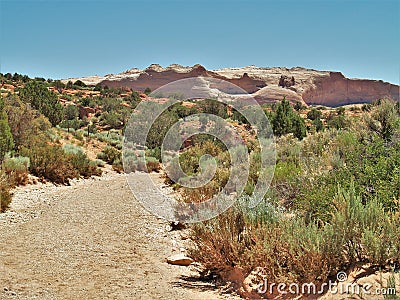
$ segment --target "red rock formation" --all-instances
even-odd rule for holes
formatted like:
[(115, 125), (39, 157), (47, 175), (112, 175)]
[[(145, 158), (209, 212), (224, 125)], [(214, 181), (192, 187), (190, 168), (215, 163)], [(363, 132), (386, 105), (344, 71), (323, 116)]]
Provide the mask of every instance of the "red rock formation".
[(84, 117), (89, 118), (94, 114), (96, 113), (96, 110), (93, 108), (88, 107), (84, 107), (79, 105), (78, 108), (79, 112), (79, 116), (82, 120)]
[[(211, 71), (207, 71), (202, 65), (196, 65), (187, 72), (182, 72), (171, 68), (163, 69), (157, 65), (153, 65), (143, 71), (137, 78), (130, 78), (130, 77), (119, 80), (105, 80), (101, 82), (101, 86), (106, 86), (114, 88), (125, 87), (131, 88), (139, 91), (143, 91), (147, 88), (149, 88), (153, 91), (160, 87), (177, 80), (195, 77), (211, 77), (231, 82), (245, 90), (248, 93), (254, 93), (260, 88), (266, 86), (265, 82), (263, 81), (251, 78), (245, 73), (239, 78), (230, 79)], [(229, 91), (229, 87), (227, 87), (227, 91)]]
[[(399, 86), (381, 81), (358, 79), (348, 79), (338, 72), (320, 71), (298, 67), (292, 68), (261, 68), (254, 66), (250, 66), (242, 68), (228, 68), (212, 71), (206, 70), (202, 65), (196, 65), (192, 67), (183, 67), (179, 65), (172, 65), (166, 68), (154, 64), (144, 70), (132, 69), (117, 75), (110, 74), (103, 77), (93, 76), (81, 79), (85, 82), (92, 84), (100, 82), (102, 86), (131, 88), (142, 92), (148, 87), (153, 91), (160, 87), (177, 80), (194, 77), (210, 77), (230, 82), (225, 85), (222, 83), (217, 85), (219, 90), (229, 94), (242, 94), (242, 90), (233, 88), (229, 83), (238, 86), (255, 97), (260, 103), (269, 103), (285, 98), (293, 102), (299, 101), (309, 105), (316, 105), (335, 106), (356, 103), (368, 103), (383, 98), (399, 101)], [(206, 98), (210, 94), (206, 87), (201, 87)], [(212, 83), (210, 89), (217, 88)]]
[(330, 77), (317, 78), (314, 82), (314, 86), (312, 86), (302, 94), (302, 97), (307, 104), (314, 104), (330, 106), (334, 106), (345, 105), (351, 103), (369, 103), (381, 98), (386, 98), (399, 101), (399, 86), (381, 81), (371, 80), (351, 79), (345, 78), (341, 72), (330, 72)]

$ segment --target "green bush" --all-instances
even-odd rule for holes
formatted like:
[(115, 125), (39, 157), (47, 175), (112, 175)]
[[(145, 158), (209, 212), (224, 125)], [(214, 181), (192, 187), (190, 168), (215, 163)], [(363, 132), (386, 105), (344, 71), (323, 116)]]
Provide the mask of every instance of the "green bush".
[(160, 163), (158, 159), (154, 157), (150, 157), (146, 156), (146, 164), (148, 172), (159, 172), (161, 167)]
[(21, 150), (22, 155), (29, 157), (30, 161), (30, 165), (29, 170), (32, 174), (41, 178), (49, 180), (56, 183), (67, 184), (69, 179), (78, 177), (78, 172), (76, 171), (60, 146), (47, 144), (46, 142), (39, 142), (30, 148), (23, 147)]
[(121, 152), (113, 147), (111, 146), (106, 146), (105, 149), (97, 154), (97, 158), (102, 160), (110, 164), (113, 164), (118, 161), (120, 162), (121, 160)]
[(66, 146), (66, 152), (60, 145), (53, 145), (46, 142), (37, 142), (29, 148), (23, 147), (21, 150), (21, 154), (30, 158), (30, 165), (29, 169), (32, 174), (44, 179), (46, 179), (56, 183), (67, 184), (69, 179), (76, 178), (80, 176), (87, 177), (94, 175), (100, 175), (102, 171), (91, 165), (89, 160), (84, 152), (73, 145)]
[(331, 221), (325, 224), (309, 222), (300, 215), (289, 215), (282, 210), (265, 201), (252, 210), (247, 207), (248, 199), (243, 198), (238, 201), (237, 205), (225, 213), (212, 220), (197, 224), (192, 227), (192, 238), (196, 246), (190, 250), (190, 255), (205, 267), (205, 273), (213, 273), (227, 280), (231, 279), (227, 275), (232, 268), (237, 268), (243, 271), (244, 278), (257, 268), (271, 281), (304, 283), (309, 282), (322, 283), (326, 281), (328, 277), (335, 275), (339, 270), (347, 270), (356, 263), (369, 263), (378, 267), (383, 267), (394, 263), (398, 265), (400, 261), (400, 218), (395, 213), (387, 213), (377, 198), (363, 206), (361, 198), (355, 191), (354, 186), (347, 190), (339, 188), (336, 193)]
[(291, 133), (301, 141), (306, 135), (306, 129), (304, 121), (300, 116), (294, 112), (291, 106), (289, 101), (284, 98), (281, 102), (276, 105), (275, 112), (270, 115), (272, 125), (273, 133), (279, 137), (286, 134)]
[(96, 159), (92, 161), (91, 160), (90, 165), (97, 167), (101, 167), (100, 168), (105, 166), (105, 162), (103, 160), (99, 159)]
[[(400, 262), (400, 119), (391, 102), (382, 101), (372, 106), (366, 116), (348, 121), (343, 110), (338, 110), (329, 117), (327, 130), (308, 135), (306, 139), (299, 141), (288, 135), (277, 138), (277, 162), (273, 179), (265, 200), (253, 210), (248, 209), (245, 197), (239, 199), (237, 205), (215, 219), (193, 226), (192, 237), (195, 245), (190, 254), (205, 267), (205, 274), (213, 273), (228, 281), (233, 281), (229, 276), (233, 268), (242, 272), (244, 277), (256, 269), (273, 282), (324, 282), (340, 270), (350, 270), (354, 265), (369, 264), (374, 268), (398, 267)], [(186, 150), (181, 157), (182, 165), (189, 173), (198, 171), (198, 155), (204, 153), (195, 146)], [(223, 180), (216, 180), (215, 184), (184, 194), (184, 200), (194, 202), (222, 187)], [(245, 191), (251, 193), (257, 176), (258, 154), (255, 150), (250, 155), (251, 162), (249, 178)], [(216, 155), (222, 167), (228, 160), (221, 154)], [(217, 173), (216, 178), (225, 178)]]
[(22, 101), (26, 102), (31, 104), (34, 109), (36, 109), (48, 118), (52, 125), (54, 126), (61, 122), (64, 114), (64, 109), (58, 99), (57, 95), (53, 92), (49, 91), (46, 86), (42, 83), (37, 81), (30, 81), (21, 90), (19, 94)]
[(0, 170), (0, 212), (3, 212), (8, 208), (10, 203), (11, 203), (12, 197), (12, 196), (10, 192), (10, 188), (7, 176)]
[(4, 101), (0, 96), (0, 162), (2, 161), (7, 152), (11, 151), (13, 149), (14, 145), (14, 141), (9, 124), (7, 115), (5, 111), (4, 110), (4, 105), (5, 105)]
[(307, 118), (313, 121), (317, 119), (321, 118), (322, 114), (322, 112), (321, 111), (314, 108), (312, 108), (307, 114)]
[(7, 158), (3, 161), (2, 168), (7, 176), (8, 176), (10, 182), (12, 186), (22, 185), (27, 183), (28, 179), (28, 172), (30, 164), (29, 158), (27, 157), (18, 156), (18, 157)]
[(123, 137), (120, 133), (119, 131), (111, 130), (110, 131), (104, 132), (99, 132), (94, 135), (98, 140), (108, 143), (109, 145), (115, 147), (120, 150), (122, 149), (122, 143)]
[(95, 175), (99, 176), (100, 174), (101, 176), (101, 171), (97, 168), (96, 164), (91, 163), (86, 154), (84, 153), (82, 148), (69, 144), (65, 144), (63, 147), (64, 152), (67, 154), (74, 169), (78, 171), (80, 175), (86, 178)]

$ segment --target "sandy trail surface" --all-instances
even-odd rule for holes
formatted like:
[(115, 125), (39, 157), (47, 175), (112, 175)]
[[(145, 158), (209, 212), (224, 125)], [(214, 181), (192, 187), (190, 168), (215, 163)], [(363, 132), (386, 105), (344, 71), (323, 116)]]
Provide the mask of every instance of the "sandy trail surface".
[(221, 294), (213, 284), (190, 279), (196, 274), (193, 267), (172, 266), (166, 263), (166, 258), (183, 250), (186, 241), (182, 240), (183, 231), (171, 231), (167, 222), (147, 212), (133, 196), (123, 175), (109, 174), (104, 177), (76, 182), (69, 186), (55, 187), (51, 185), (35, 185), (17, 189), (10, 210), (0, 216), (0, 299), (234, 299), (234, 296)]

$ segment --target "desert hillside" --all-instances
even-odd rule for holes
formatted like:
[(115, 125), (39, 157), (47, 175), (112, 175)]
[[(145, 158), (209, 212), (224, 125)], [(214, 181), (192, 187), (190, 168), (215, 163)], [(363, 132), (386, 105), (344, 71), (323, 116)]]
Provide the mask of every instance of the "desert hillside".
[(141, 70), (134, 68), (119, 74), (110, 74), (103, 76), (93, 76), (63, 80), (64, 82), (80, 80), (89, 85), (99, 85), (117, 88), (123, 87), (143, 91), (147, 88), (154, 90), (173, 81), (193, 77), (210, 77), (228, 81), (240, 87), (247, 92), (252, 94), (261, 103), (275, 102), (285, 97), (292, 102), (299, 101), (309, 105), (337, 106), (358, 103), (370, 103), (378, 99), (387, 98), (399, 101), (399, 86), (379, 80), (359, 79), (348, 79), (341, 72), (320, 71), (298, 67), (292, 68), (264, 68), (253, 66), (249, 66), (241, 68), (227, 68), (216, 70), (208, 70), (198, 64), (191, 67), (186, 67), (174, 64), (164, 68), (157, 64), (152, 64), (148, 68)]

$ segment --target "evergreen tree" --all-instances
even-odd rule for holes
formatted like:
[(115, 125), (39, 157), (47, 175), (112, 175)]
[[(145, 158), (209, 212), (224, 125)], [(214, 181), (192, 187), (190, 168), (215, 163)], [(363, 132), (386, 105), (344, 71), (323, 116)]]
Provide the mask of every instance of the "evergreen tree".
[(317, 119), (321, 118), (322, 114), (321, 111), (318, 110), (314, 108), (312, 108), (307, 114), (307, 118), (313, 121)]
[(307, 131), (304, 120), (299, 116), (300, 115), (295, 114), (292, 121), (292, 132), (294, 136), (300, 140), (302, 140), (305, 136), (306, 138), (306, 133)]
[(68, 131), (69, 132), (71, 121), (76, 120), (76, 119), (79, 115), (79, 111), (77, 107), (73, 105), (68, 105), (65, 110), (65, 117), (67, 121)]
[(294, 112), (291, 106), (289, 101), (284, 98), (276, 107), (276, 112), (272, 116), (272, 128), (275, 135), (280, 136), (291, 133), (300, 140), (306, 136), (306, 132), (307, 130), (303, 119), (299, 115)]
[(27, 103), (30, 103), (32, 107), (40, 112), (47, 117), (53, 126), (57, 125), (61, 122), (63, 118), (64, 110), (55, 93), (48, 90), (46, 86), (43, 83), (35, 81), (29, 81), (25, 86), (20, 92), (20, 99)]
[(294, 114), (289, 101), (285, 98), (277, 105), (276, 110), (276, 112), (272, 121), (272, 127), (275, 135), (281, 136), (290, 133), (292, 130), (292, 123)]
[(316, 132), (324, 131), (324, 126), (320, 118), (315, 119), (312, 123), (315, 126)]
[(8, 123), (7, 115), (4, 111), (4, 100), (0, 98), (0, 161), (2, 161), (6, 153), (12, 150), (14, 146), (13, 137), (11, 133), (10, 127)]

